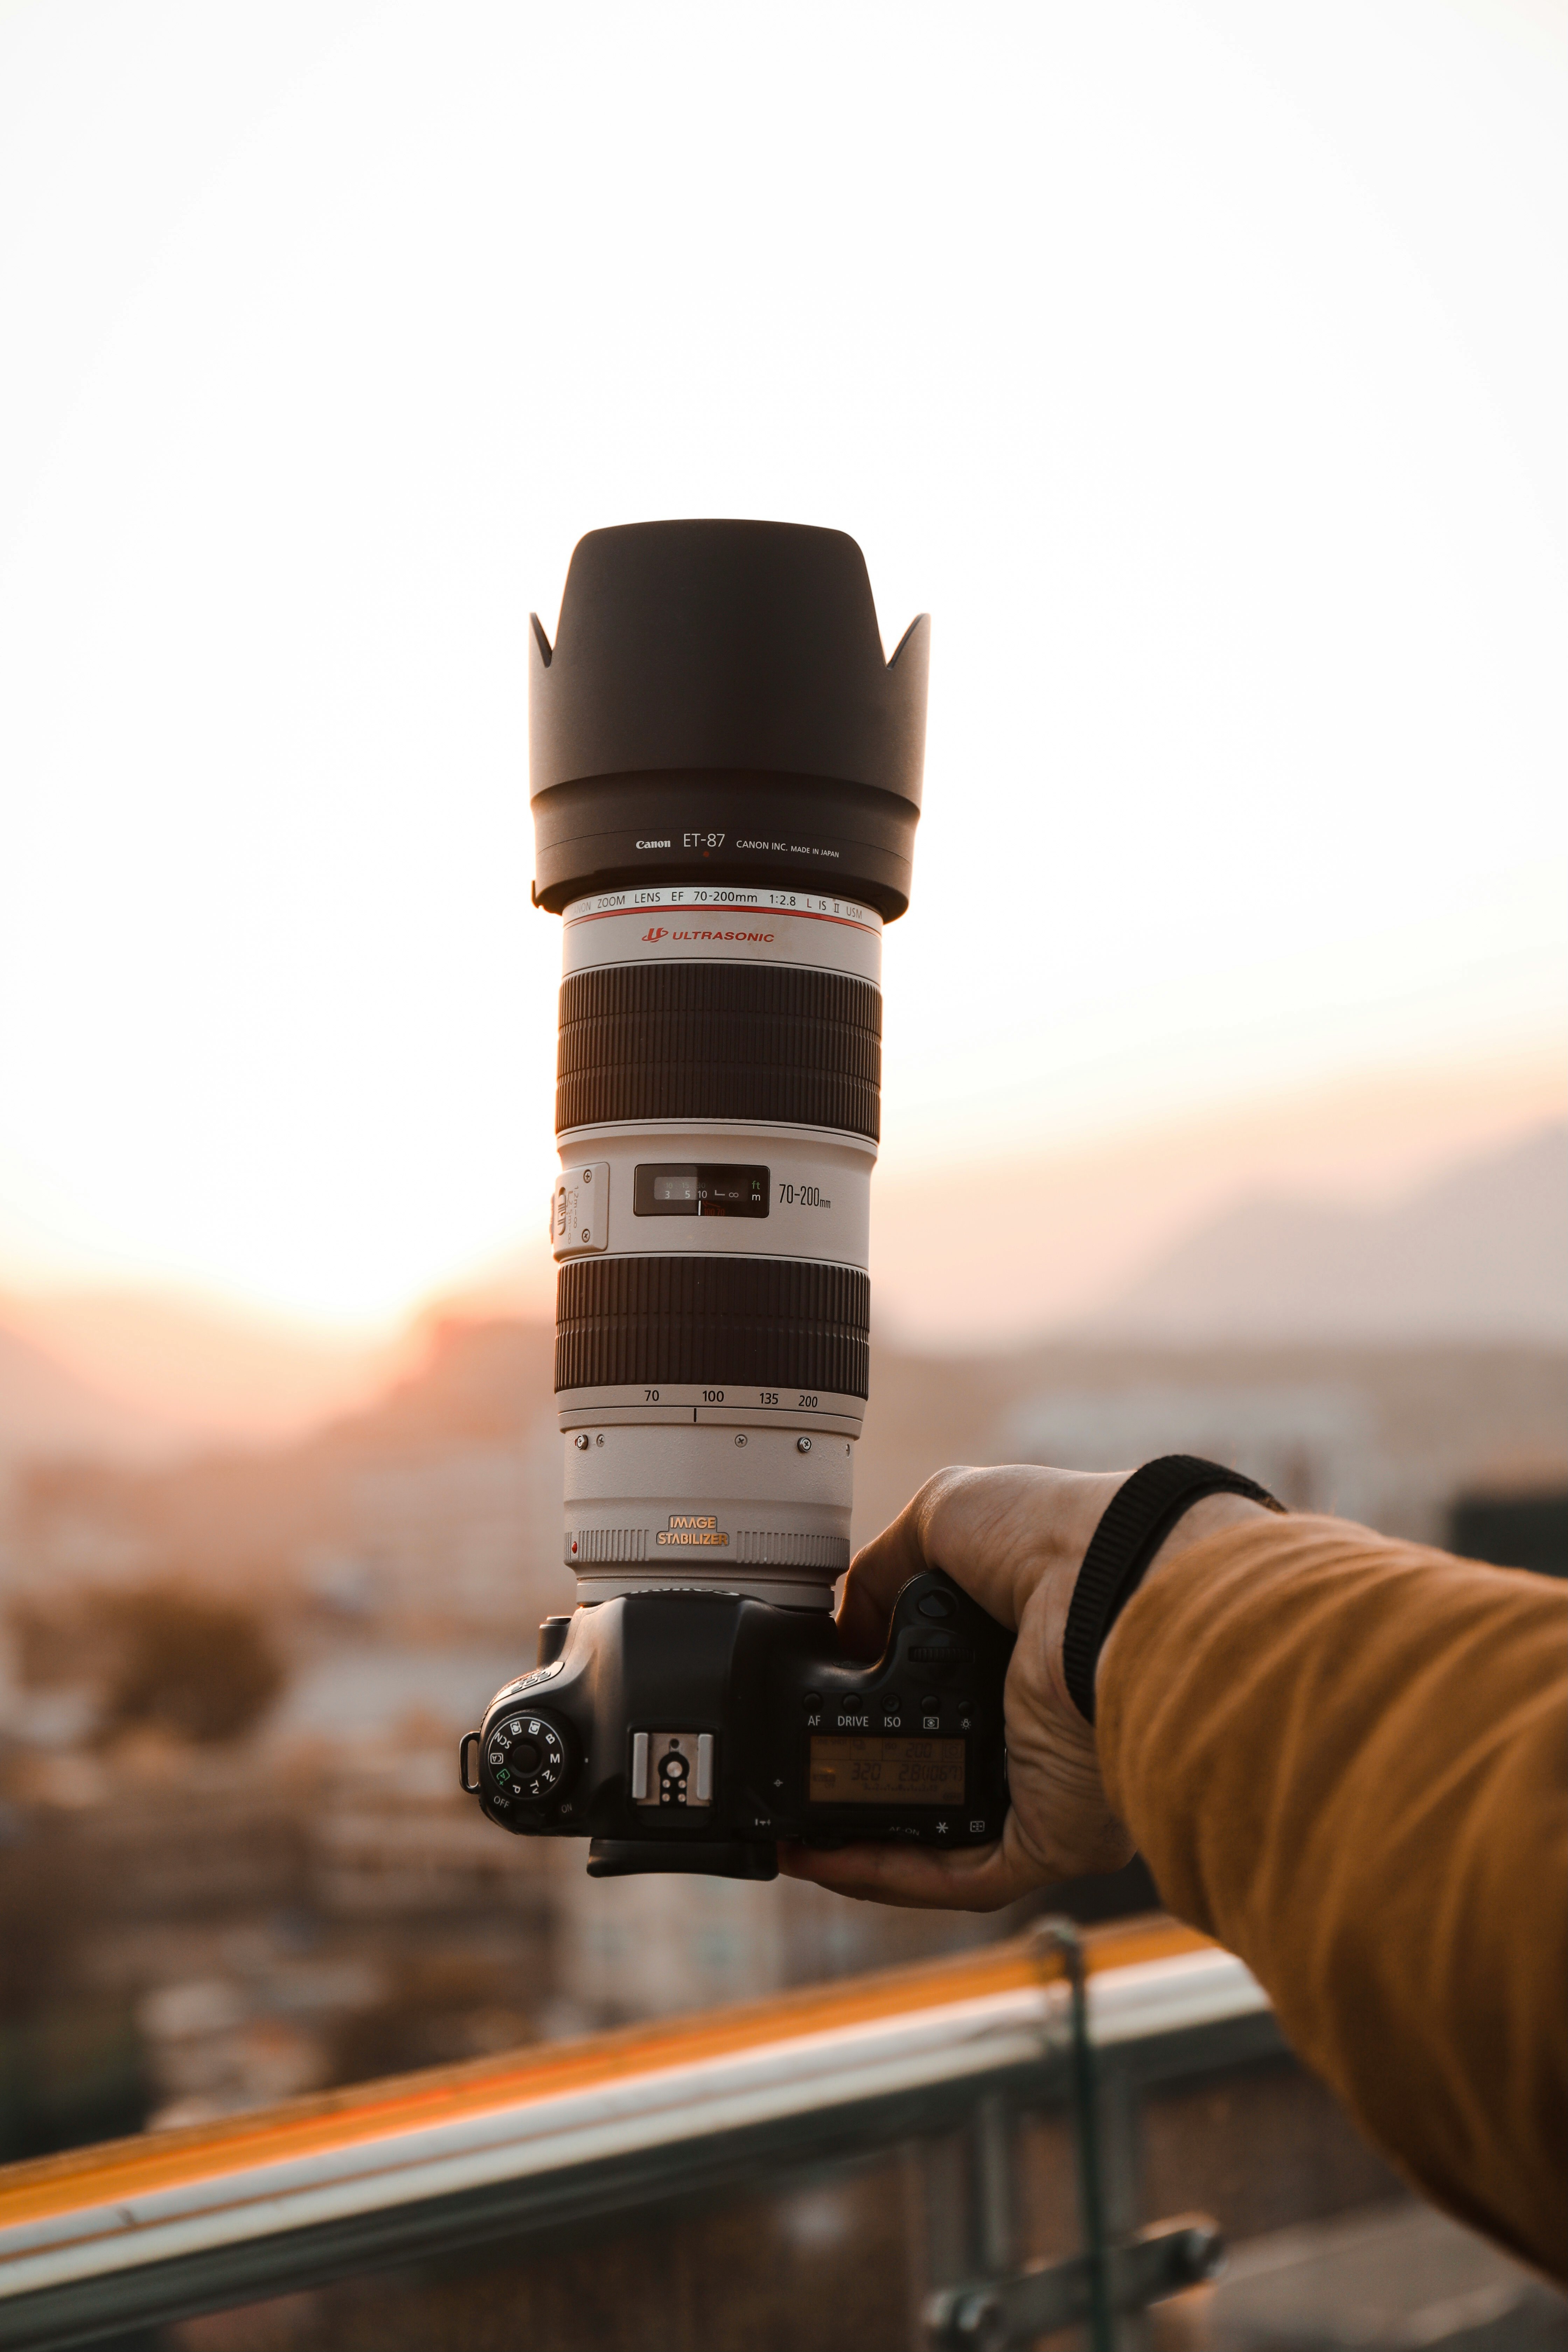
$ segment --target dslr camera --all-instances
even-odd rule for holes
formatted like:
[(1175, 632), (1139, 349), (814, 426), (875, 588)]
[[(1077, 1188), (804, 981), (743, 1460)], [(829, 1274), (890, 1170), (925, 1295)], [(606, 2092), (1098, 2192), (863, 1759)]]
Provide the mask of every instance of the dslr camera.
[(530, 740), (537, 905), (563, 918), (556, 1127), (562, 1163), (549, 1220), (558, 1273), (555, 1381), (564, 1453), (564, 1561), (576, 1577), (576, 1608), (542, 1626), (536, 1664), (500, 1690), (459, 1751), (462, 1783), (493, 1822), (522, 1836), (587, 1836), (591, 1875), (672, 1871), (770, 1879), (781, 1837), (830, 1844), (874, 1838), (954, 1847), (994, 1841), (1007, 1808), (1002, 1696), (1012, 1638), (939, 1570), (916, 1576), (896, 1599), (883, 1656), (869, 1665), (844, 1655), (833, 1613), (834, 1585), (849, 1564), (853, 1465), (868, 1398), (869, 1186), (879, 1139), (881, 930), (908, 908), (923, 761), (930, 619), (918, 617), (886, 659), (865, 562), (856, 541), (834, 530), (753, 521), (683, 520), (594, 531), (574, 550), (553, 646), (532, 618)]

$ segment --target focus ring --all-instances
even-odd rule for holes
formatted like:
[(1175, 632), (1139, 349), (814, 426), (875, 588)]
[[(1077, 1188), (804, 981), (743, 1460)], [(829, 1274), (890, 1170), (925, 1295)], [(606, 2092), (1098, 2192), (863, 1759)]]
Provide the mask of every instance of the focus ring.
[(868, 1275), (856, 1268), (809, 1261), (686, 1255), (575, 1261), (559, 1270), (555, 1390), (634, 1385), (730, 1385), (866, 1397), (868, 1391), (869, 1287)]
[(876, 1140), (879, 1133), (880, 992), (872, 982), (850, 975), (784, 966), (710, 963), (615, 965), (573, 974), (561, 990), (556, 1131), (637, 1120), (734, 1120), (841, 1130)]

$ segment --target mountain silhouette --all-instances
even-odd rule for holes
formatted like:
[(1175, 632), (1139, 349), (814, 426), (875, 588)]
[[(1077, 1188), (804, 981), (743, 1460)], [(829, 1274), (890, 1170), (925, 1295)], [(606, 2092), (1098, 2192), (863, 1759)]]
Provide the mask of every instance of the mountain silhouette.
[(1250, 1199), (1207, 1221), (1165, 1253), (1091, 1321), (1096, 1332), (1182, 1340), (1343, 1339), (1390, 1341), (1436, 1339), (1568, 1341), (1568, 1126), (1553, 1125), (1501, 1151), (1464, 1164), (1390, 1204), (1363, 1208), (1274, 1196)]
[(0, 1325), (0, 1463), (39, 1454), (80, 1454), (133, 1461), (174, 1451), (181, 1432), (162, 1419), (99, 1390), (79, 1377), (30, 1340)]

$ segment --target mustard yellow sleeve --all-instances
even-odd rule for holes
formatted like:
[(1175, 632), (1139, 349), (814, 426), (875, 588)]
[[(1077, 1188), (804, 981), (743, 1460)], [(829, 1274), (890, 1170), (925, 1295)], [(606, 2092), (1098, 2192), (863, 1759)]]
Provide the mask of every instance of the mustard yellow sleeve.
[(1268, 1992), (1290, 2044), (1333, 2088), (1371, 2140), (1432, 2199), (1560, 2277), (1568, 2274), (1568, 1588), (1540, 1577), (1469, 1563), (1322, 1517), (1245, 1521), (1190, 1547), (1134, 1595), (1104, 1653), (1097, 1695), (1099, 1753), (1110, 1798), (1148, 1859), (1168, 1907), (1244, 1958)]

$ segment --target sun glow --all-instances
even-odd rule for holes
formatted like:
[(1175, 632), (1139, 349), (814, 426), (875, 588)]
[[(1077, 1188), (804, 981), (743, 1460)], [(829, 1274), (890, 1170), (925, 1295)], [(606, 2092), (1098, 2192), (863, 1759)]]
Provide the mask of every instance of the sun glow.
[(935, 614), (931, 742), (913, 912), (889, 933), (885, 1172), (939, 1171), (962, 1149), (1038, 1157), (1379, 1072), (1542, 1059), (1563, 1037), (1562, 516), (1552, 506), (1563, 322), (1540, 186), (1555, 101), (1525, 13), (1156, 6), (1124, 11), (665, 8), (309, 6), (14, 11), (0, 27), (0, 296), (21, 362), (0, 381), (0, 1283), (181, 1284), (316, 1321), (375, 1328), (505, 1260), (529, 1297), (549, 1188), (558, 924), (531, 908), (523, 652), (531, 604), (551, 626), (572, 542), (595, 523), (689, 512), (838, 523), (863, 542), (889, 646), (919, 608)]

